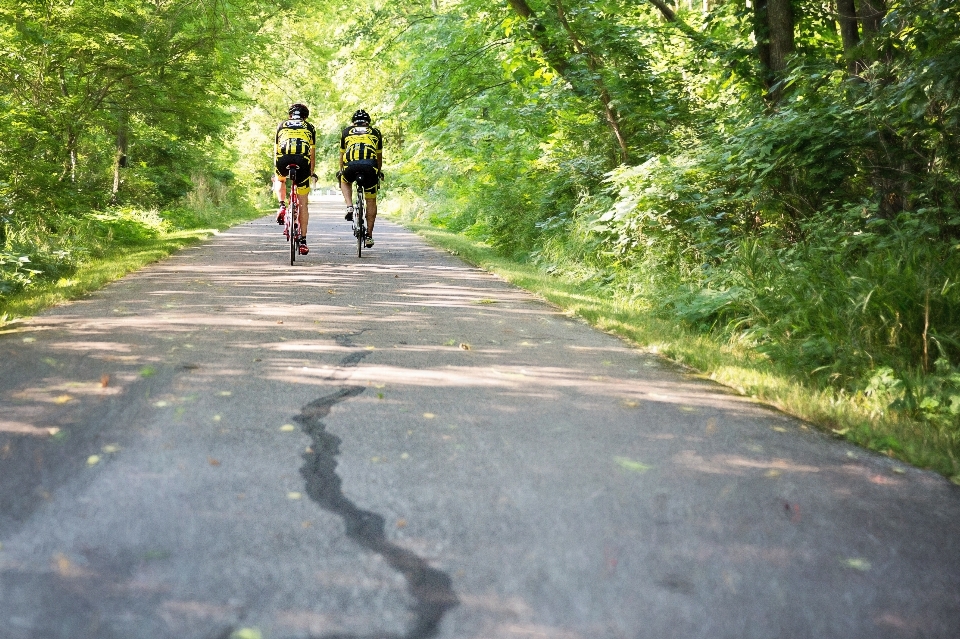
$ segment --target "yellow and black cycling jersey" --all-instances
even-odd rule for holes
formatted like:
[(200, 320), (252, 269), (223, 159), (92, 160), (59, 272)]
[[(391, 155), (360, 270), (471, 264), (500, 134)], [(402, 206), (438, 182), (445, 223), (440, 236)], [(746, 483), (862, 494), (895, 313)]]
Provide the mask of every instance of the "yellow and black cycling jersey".
[(382, 152), (382, 134), (377, 128), (367, 125), (358, 125), (354, 124), (342, 129), (340, 146), (342, 159), (344, 164), (365, 160), (376, 160)]
[(300, 155), (309, 157), (316, 144), (316, 133), (313, 125), (303, 120), (297, 119), (289, 119), (279, 124), (276, 132), (275, 149), (275, 156), (278, 158), (285, 155)]

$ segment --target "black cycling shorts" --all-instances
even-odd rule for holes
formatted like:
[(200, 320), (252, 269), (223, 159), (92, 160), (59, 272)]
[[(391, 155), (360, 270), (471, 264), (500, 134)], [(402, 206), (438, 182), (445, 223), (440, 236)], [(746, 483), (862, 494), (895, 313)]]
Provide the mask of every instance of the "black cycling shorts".
[(378, 190), (379, 182), (378, 172), (375, 160), (359, 160), (347, 164), (343, 169), (341, 175), (341, 181), (345, 183), (356, 183), (363, 186), (367, 195), (371, 196), (375, 196)]
[(287, 154), (278, 157), (275, 162), (276, 172), (277, 176), (286, 178), (289, 172), (288, 165), (293, 164), (297, 165), (296, 183), (298, 187), (298, 192), (305, 192), (301, 189), (309, 189), (309, 183), (311, 175), (309, 158), (303, 155)]

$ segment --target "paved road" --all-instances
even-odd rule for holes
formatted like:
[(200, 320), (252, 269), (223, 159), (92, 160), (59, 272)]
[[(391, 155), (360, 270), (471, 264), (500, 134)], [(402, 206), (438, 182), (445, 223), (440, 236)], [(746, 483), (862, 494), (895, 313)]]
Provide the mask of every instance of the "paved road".
[(277, 227), (269, 217), (243, 225), (107, 287), (96, 295), (3, 330), (0, 341), (0, 635), (3, 639), (452, 638), (477, 639), (960, 638), (960, 490), (942, 479), (825, 437), (798, 422), (629, 347), (382, 221), (375, 246), (358, 261), (334, 200), (313, 204), (312, 254), (291, 268)]

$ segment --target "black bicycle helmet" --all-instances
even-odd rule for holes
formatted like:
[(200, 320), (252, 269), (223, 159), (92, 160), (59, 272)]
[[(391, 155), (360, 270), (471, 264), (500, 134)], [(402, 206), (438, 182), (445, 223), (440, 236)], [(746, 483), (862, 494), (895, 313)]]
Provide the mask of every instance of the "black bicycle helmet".
[(309, 110), (307, 106), (301, 103), (296, 103), (291, 105), (288, 111), (289, 116), (292, 118), (308, 119), (309, 115)]
[(364, 123), (368, 124), (371, 122), (371, 118), (369, 114), (363, 109), (359, 109), (354, 113), (352, 118), (352, 122), (356, 124), (359, 123)]

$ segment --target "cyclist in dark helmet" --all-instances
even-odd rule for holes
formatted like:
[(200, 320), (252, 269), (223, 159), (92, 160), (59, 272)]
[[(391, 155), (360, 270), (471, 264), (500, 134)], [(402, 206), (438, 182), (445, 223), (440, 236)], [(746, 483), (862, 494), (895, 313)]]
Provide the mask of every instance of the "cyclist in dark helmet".
[(275, 145), (275, 167), (274, 192), (279, 202), (277, 218), (278, 225), (284, 223), (286, 214), (285, 187), (289, 164), (296, 164), (296, 187), (300, 202), (300, 218), (301, 236), (299, 253), (303, 255), (309, 253), (306, 238), (309, 217), (308, 204), (308, 196), (310, 189), (310, 179), (315, 171), (315, 156), (316, 136), (315, 127), (307, 121), (309, 110), (307, 106), (301, 103), (295, 103), (288, 108), (288, 120), (280, 122), (276, 130)]
[(359, 109), (353, 114), (352, 124), (342, 129), (340, 145), (340, 184), (342, 195), (347, 206), (345, 219), (352, 220), (354, 211), (352, 204), (352, 184), (359, 176), (363, 176), (366, 204), (366, 232), (365, 245), (368, 249), (374, 245), (373, 230), (377, 212), (377, 202), (376, 198), (382, 178), (382, 149), (383, 145), (381, 131), (371, 125), (371, 117), (365, 110)]

